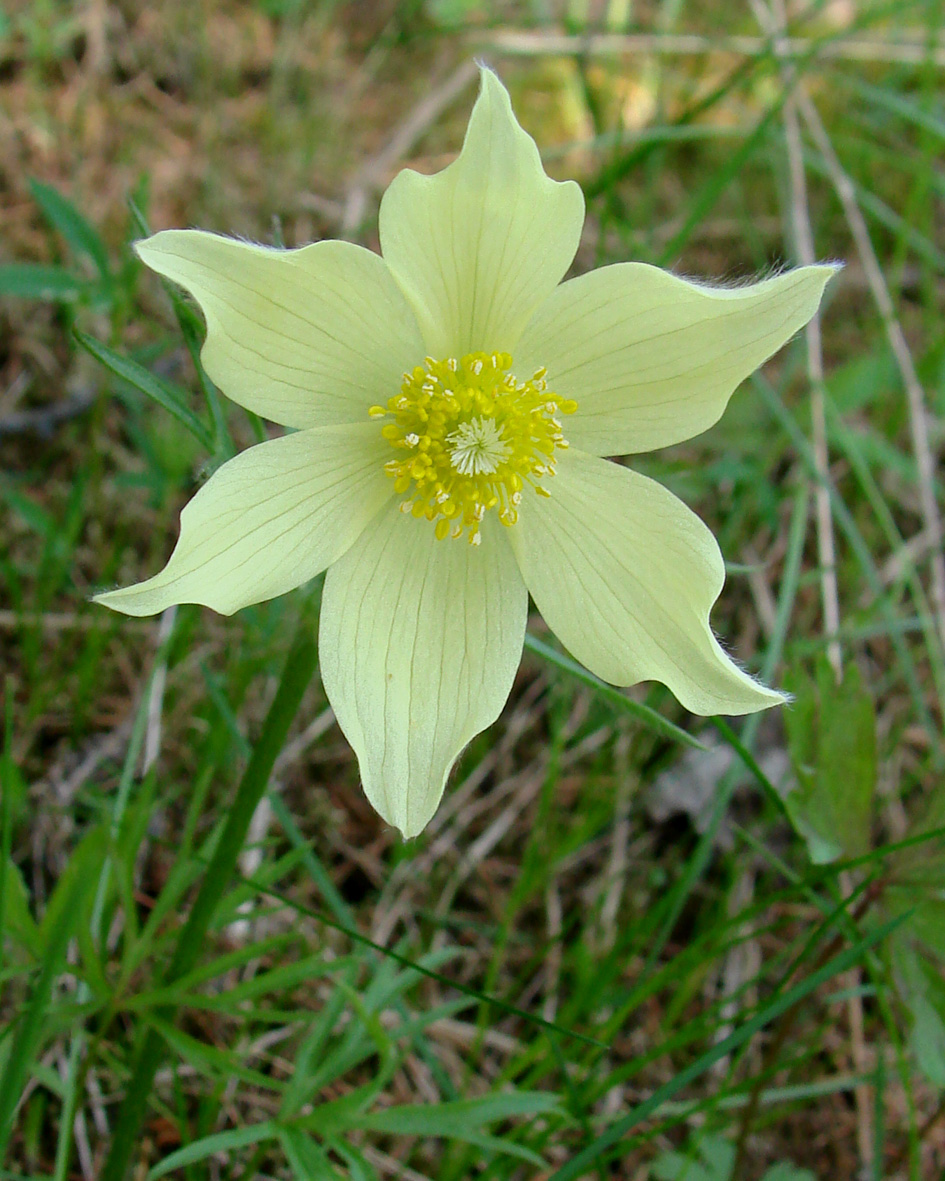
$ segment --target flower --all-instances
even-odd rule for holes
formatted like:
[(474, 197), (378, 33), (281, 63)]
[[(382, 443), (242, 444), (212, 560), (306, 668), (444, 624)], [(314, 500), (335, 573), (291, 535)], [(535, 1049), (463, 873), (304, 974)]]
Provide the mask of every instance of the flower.
[(711, 288), (640, 263), (618, 263), (561, 283), (576, 254), (585, 214), (580, 187), (545, 176), (535, 143), (516, 122), (507, 93), (495, 74), (485, 68), (461, 153), (451, 165), (431, 177), (404, 169), (383, 196), (379, 218), (381, 256), (346, 241), (323, 241), (295, 250), (271, 249), (199, 231), (163, 231), (136, 245), (145, 264), (191, 291), (206, 316), (205, 370), (232, 400), (294, 432), (250, 448), (221, 466), (182, 511), (180, 538), (165, 568), (146, 582), (98, 595), (97, 601), (130, 615), (151, 615), (174, 603), (199, 602), (225, 614), (287, 591), (327, 569), (319, 622), (323, 684), (341, 727), (357, 754), (364, 790), (376, 810), (408, 838), (422, 831), (439, 803), (450, 768), (468, 741), (496, 719), (508, 697), (522, 651), (529, 594), (560, 641), (596, 675), (619, 686), (659, 679), (694, 713), (744, 714), (780, 703), (783, 695), (755, 681), (726, 655), (710, 629), (709, 613), (725, 581), (721, 551), (704, 523), (663, 486), (603, 457), (649, 451), (689, 438), (716, 423), (737, 385), (813, 316), (834, 267), (807, 266), (740, 288)]

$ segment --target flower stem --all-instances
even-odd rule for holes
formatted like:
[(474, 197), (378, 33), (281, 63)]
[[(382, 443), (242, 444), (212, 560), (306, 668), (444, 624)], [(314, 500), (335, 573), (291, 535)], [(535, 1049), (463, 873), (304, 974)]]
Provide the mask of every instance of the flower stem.
[[(305, 614), (283, 670), (281, 681), (231, 808), (163, 981), (166, 986), (190, 971), (201, 952), (212, 917), (233, 874), (253, 813), (267, 786), (273, 766), (316, 666), (317, 656), (311, 621)], [(165, 1052), (164, 1041), (155, 1029), (149, 1028), (140, 1045), (100, 1181), (124, 1181), (147, 1108), (155, 1074)], [(164, 1009), (161, 1017), (173, 1017), (173, 1009)]]

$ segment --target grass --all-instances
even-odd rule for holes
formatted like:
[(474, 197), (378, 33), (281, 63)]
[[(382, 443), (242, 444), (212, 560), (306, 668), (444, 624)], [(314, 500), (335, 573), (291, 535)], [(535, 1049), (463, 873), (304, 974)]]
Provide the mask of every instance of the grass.
[[(935, 3), (815, 3), (792, 7), (786, 58), (775, 4), (373, 3), (58, 4), (20, 1), (0, 19), (0, 177), (6, 201), (0, 271), (0, 666), (4, 706), (0, 779), (0, 1178), (512, 1178), (718, 1181), (933, 1178), (945, 1171), (943, 635), (934, 528), (945, 405), (942, 46)], [(730, 568), (713, 622), (743, 662), (797, 694), (792, 711), (732, 721), (689, 717), (658, 684), (617, 692), (574, 666), (536, 616), (513, 695), (500, 720), (464, 752), (436, 818), (419, 840), (404, 845), (371, 812), (312, 665), (319, 585), (223, 619), (186, 605), (153, 620), (125, 620), (87, 602), (92, 591), (159, 569), (175, 538), (178, 511), (201, 478), (268, 429), (220, 397), (199, 366), (200, 316), (138, 265), (127, 244), (150, 226), (195, 225), (287, 245), (340, 235), (376, 248), (376, 200), (400, 165), (439, 169), (457, 149), (475, 89), (467, 62), (480, 53), (498, 67), (554, 175), (580, 177), (590, 213), (575, 271), (633, 257), (696, 275), (737, 279), (803, 258), (807, 228), (815, 257), (846, 261), (821, 317), (822, 343), (799, 337), (735, 396), (723, 420), (703, 437), (632, 462), (671, 487), (712, 525)], [(834, 542), (836, 589), (821, 557)]]

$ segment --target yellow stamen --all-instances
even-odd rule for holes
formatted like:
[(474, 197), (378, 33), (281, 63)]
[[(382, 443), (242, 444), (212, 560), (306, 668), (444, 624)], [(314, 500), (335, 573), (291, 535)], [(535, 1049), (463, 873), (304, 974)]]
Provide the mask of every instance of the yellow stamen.
[(398, 454), (384, 465), (386, 473), (394, 480), (396, 493), (408, 495), (401, 505), (403, 511), (435, 523), (436, 538), (459, 537), (467, 530), (470, 544), (481, 544), (480, 525), (486, 512), (496, 508), (500, 522), (509, 527), (516, 522), (523, 491), (528, 486), (543, 497), (551, 494), (536, 480), (553, 477), (555, 469), (554, 449), (567, 447), (557, 415), (573, 414), (578, 404), (548, 391), (543, 368), (522, 384), (509, 372), (513, 360), (508, 353), (476, 353), (440, 361), (429, 358), (404, 376), (400, 392), (388, 400), (387, 407), (371, 406), (369, 417), (389, 419), (380, 431)]

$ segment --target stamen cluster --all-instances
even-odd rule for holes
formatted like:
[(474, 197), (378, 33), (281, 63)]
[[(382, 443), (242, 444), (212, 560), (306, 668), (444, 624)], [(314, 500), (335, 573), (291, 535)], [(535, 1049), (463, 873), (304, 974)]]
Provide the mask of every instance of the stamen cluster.
[(430, 357), (404, 376), (400, 393), (390, 398), (386, 407), (374, 406), (369, 411), (372, 418), (392, 418), (381, 430), (398, 454), (384, 465), (399, 494), (410, 493), (400, 506), (403, 511), (435, 523), (436, 538), (459, 537), (466, 531), (473, 546), (481, 542), (480, 524), (488, 510), (497, 509), (500, 521), (509, 527), (516, 522), (523, 489), (529, 485), (538, 495), (550, 495), (540, 482), (555, 475), (555, 449), (568, 447), (557, 415), (572, 414), (578, 404), (548, 391), (543, 368), (521, 383), (510, 372), (513, 358), (508, 354), (479, 352), (438, 361)]

